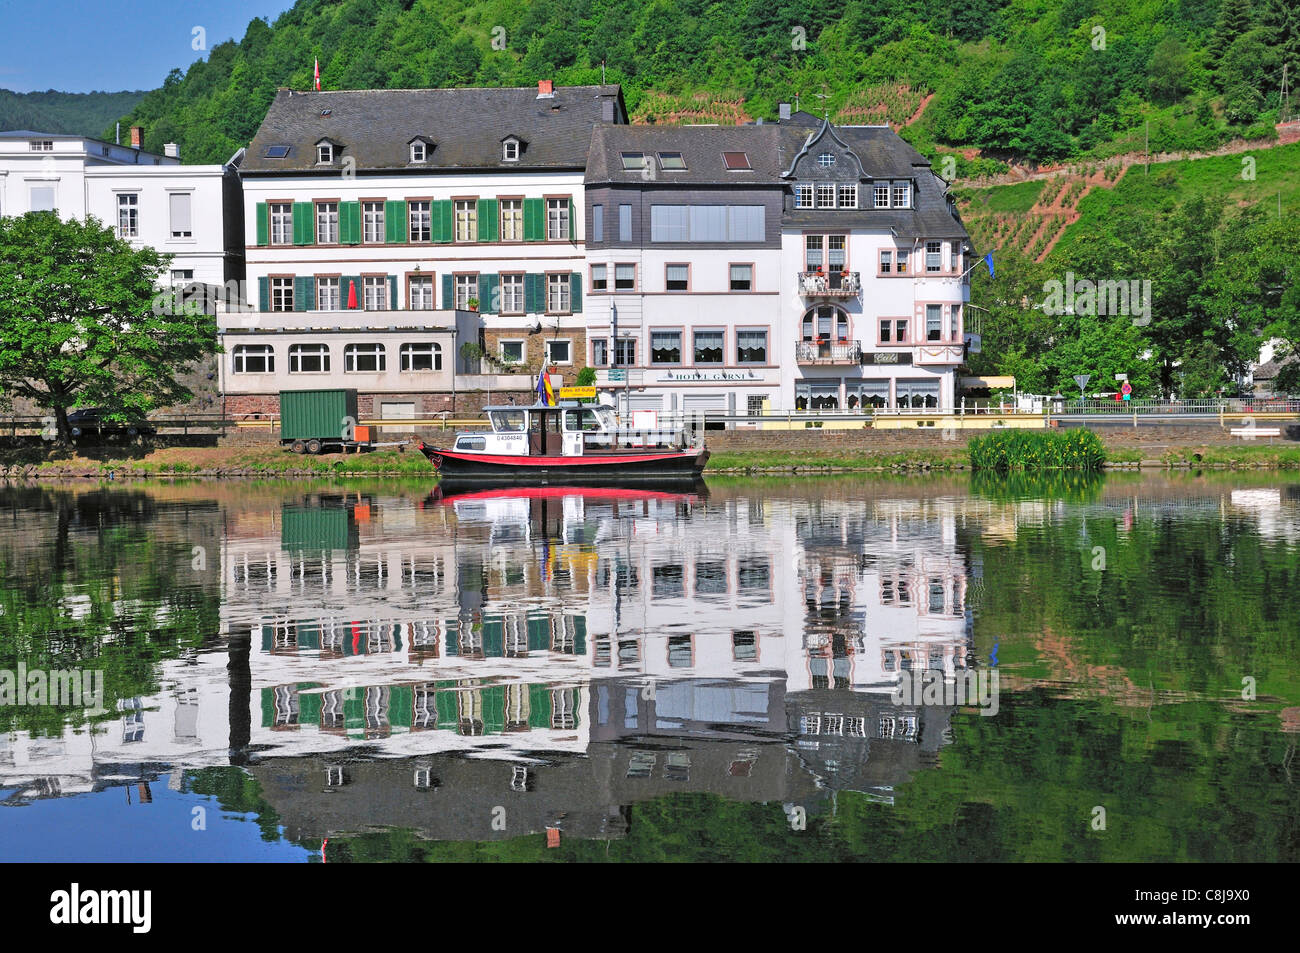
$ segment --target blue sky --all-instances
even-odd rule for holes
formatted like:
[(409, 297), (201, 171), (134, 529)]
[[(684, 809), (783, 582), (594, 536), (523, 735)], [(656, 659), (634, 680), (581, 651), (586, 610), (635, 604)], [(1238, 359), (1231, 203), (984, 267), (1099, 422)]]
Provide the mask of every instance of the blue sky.
[(293, 0), (0, 0), (0, 87), (24, 93), (52, 89), (71, 92), (110, 91), (158, 88), (172, 67), (184, 69), (207, 52), (193, 49), (195, 26), (205, 29), (207, 49), (227, 39), (242, 39), (249, 19), (260, 16), (272, 21), (292, 5)]

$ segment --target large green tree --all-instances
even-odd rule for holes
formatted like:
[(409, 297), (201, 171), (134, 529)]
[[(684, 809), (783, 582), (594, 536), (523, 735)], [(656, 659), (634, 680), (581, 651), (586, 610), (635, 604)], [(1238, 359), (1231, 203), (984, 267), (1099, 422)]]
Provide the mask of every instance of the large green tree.
[(96, 220), (64, 220), (52, 212), (32, 212), (16, 218), (0, 218), (0, 389), (5, 395), (26, 397), (53, 411), (60, 441), (70, 440), (67, 412), (72, 406), (92, 404), (121, 415), (137, 415), (193, 396), (175, 377), (183, 367), (217, 351), (215, 319), (192, 304), (180, 306), (169, 293), (158, 289), (171, 258), (150, 248), (134, 248)]

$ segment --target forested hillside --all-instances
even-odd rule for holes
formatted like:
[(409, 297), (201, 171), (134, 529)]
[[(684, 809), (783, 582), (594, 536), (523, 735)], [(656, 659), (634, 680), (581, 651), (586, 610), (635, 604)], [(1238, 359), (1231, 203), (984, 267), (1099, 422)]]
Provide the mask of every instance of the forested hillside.
[(53, 91), (21, 93), (0, 89), (0, 130), (17, 130), (24, 129), (59, 134), (101, 136), (121, 116), (135, 107), (145, 95), (144, 91), (71, 93)]
[(1294, 0), (970, 0), (954, 5), (902, 0), (537, 0), (302, 0), (272, 23), (253, 19), (241, 41), (220, 44), (186, 72), (175, 71), (128, 115), (145, 126), (147, 147), (177, 140), (189, 162), (222, 161), (252, 137), (277, 87), (310, 88), (314, 58), (320, 58), (324, 89), (530, 84), (543, 77), (565, 84), (599, 82), (603, 61), (609, 81), (622, 83), (635, 119), (734, 122), (775, 115), (778, 101), (794, 101), (843, 121), (907, 124), (904, 134), (926, 153), (957, 150), (961, 174), (997, 170), (1007, 157), (1035, 161), (1107, 155), (1145, 147), (1149, 136), (1151, 150), (1204, 149), (1239, 135), (1270, 135), (1279, 112), (1283, 63), (1300, 74), (1300, 12)]

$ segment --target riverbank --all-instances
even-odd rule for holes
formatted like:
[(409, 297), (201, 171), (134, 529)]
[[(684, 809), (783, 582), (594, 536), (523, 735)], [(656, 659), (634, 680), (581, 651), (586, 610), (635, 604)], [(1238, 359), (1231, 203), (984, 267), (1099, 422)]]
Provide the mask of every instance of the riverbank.
[[(230, 446), (109, 447), (71, 450), (33, 447), (0, 450), (0, 479), (50, 479), (73, 478), (126, 479), (166, 477), (356, 477), (435, 476), (427, 460), (414, 450), (314, 457), (289, 453), (276, 445)], [(926, 447), (868, 449), (838, 445), (714, 450), (705, 474), (789, 475), (846, 472), (956, 472), (971, 469), (965, 441), (938, 441)], [(1300, 445), (1294, 442), (1215, 444), (1190, 442), (1185, 446), (1136, 446), (1104, 437), (1107, 470), (1192, 469), (1300, 469)]]

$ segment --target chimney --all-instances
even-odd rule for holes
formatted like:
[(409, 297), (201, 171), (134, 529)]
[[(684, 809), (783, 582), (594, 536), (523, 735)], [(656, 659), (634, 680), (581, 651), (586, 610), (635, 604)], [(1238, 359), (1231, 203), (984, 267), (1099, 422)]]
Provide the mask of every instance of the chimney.
[(779, 103), (779, 120), (789, 120), (791, 117), (791, 105), (788, 103)]
[(138, 150), (142, 148), (143, 130), (142, 126), (134, 125), (130, 127), (131, 147)]
[(553, 79), (538, 80), (538, 91), (537, 98), (550, 98), (554, 96), (554, 88)]
[(177, 143), (166, 143), (164, 146), (164, 156), (172, 158), (179, 159), (179, 147)]

